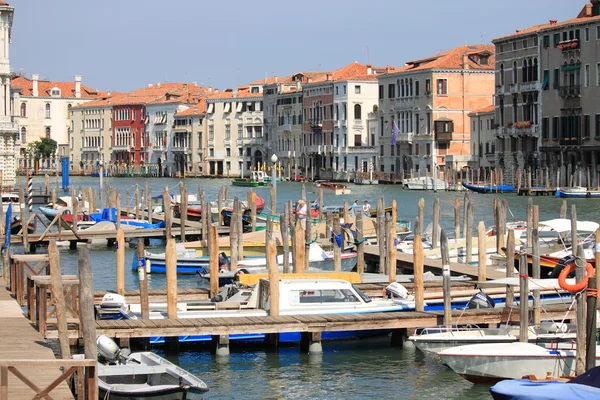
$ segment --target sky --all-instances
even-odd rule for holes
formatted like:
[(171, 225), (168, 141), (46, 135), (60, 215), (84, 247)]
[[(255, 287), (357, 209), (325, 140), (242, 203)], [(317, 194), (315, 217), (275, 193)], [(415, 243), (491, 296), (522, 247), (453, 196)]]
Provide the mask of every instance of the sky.
[(363, 0), (306, 0), (302, 1), (272, 0), (241, 1), (237, 0), (6, 0), (15, 8), (11, 48), (11, 70), (29, 76), (37, 72), (41, 78), (57, 81), (72, 81), (73, 75), (82, 74), (84, 84), (98, 90), (124, 92), (159, 82), (193, 82), (219, 89), (233, 88), (269, 76), (285, 76), (301, 71), (331, 71), (356, 61), (377, 66), (401, 66), (408, 61), (425, 57), (466, 44), (490, 43), (492, 39), (553, 19), (562, 20), (574, 18), (589, 0), (430, 0), (426, 1), (382, 0), (373, 3)]

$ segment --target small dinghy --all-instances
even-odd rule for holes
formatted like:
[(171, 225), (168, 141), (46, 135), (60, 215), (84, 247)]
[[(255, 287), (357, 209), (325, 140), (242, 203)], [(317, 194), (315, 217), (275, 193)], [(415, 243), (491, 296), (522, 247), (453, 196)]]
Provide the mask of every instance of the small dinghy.
[(98, 376), (99, 398), (116, 400), (127, 399), (151, 399), (170, 400), (181, 399), (192, 400), (201, 399), (204, 393), (209, 390), (207, 385), (202, 380), (152, 352), (143, 352), (131, 353), (126, 349), (120, 349), (114, 341), (106, 336), (100, 335), (97, 340), (99, 357), (98, 368)]

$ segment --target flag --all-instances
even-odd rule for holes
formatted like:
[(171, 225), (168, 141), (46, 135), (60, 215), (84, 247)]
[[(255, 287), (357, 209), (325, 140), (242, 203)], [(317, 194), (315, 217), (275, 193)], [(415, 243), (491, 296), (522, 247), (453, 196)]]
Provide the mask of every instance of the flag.
[(10, 244), (11, 238), (11, 231), (12, 209), (12, 204), (10, 203), (9, 202), (8, 207), (6, 212), (5, 233), (5, 242), (3, 248), (3, 250), (5, 253), (8, 249)]
[(399, 133), (398, 127), (397, 126), (395, 120), (393, 120), (392, 131), (391, 141), (393, 146), (396, 146), (397, 142), (397, 138)]

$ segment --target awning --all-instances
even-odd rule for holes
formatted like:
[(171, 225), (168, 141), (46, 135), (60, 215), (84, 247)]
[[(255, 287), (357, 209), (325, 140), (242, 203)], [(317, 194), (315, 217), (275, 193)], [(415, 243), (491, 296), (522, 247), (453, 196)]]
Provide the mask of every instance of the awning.
[(238, 102), (237, 105), (236, 110), (238, 113), (242, 111), (243, 105), (243, 103), (242, 102)]
[[(540, 279), (528, 278), (529, 290), (561, 290), (560, 286), (558, 283), (558, 279)], [(492, 287), (515, 286), (520, 286), (520, 277), (507, 277), (478, 283), (478, 287), (483, 288)], [(574, 284), (576, 279), (572, 278), (573, 279), (566, 279), (566, 282), (570, 284)]]
[(207, 113), (213, 113), (214, 105), (215, 104), (210, 103), (212, 104), (208, 104)]
[(581, 66), (580, 64), (576, 64), (574, 65), (570, 65), (561, 67), (561, 71), (565, 72), (566, 71), (572, 71), (579, 70)]
[(224, 113), (229, 113), (231, 108), (231, 103), (225, 103), (224, 109)]

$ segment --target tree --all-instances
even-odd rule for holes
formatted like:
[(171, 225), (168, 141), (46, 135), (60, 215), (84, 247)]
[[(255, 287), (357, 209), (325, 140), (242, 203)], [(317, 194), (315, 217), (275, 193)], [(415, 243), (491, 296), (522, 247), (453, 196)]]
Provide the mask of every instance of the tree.
[(29, 143), (27, 151), (30, 157), (35, 159), (44, 158), (49, 158), (55, 155), (57, 147), (57, 143), (55, 140), (48, 138), (42, 138), (34, 142)]

